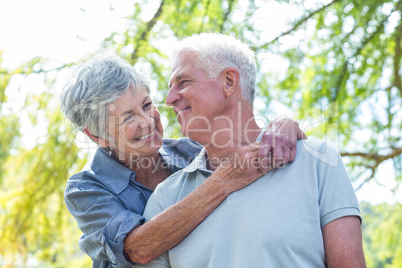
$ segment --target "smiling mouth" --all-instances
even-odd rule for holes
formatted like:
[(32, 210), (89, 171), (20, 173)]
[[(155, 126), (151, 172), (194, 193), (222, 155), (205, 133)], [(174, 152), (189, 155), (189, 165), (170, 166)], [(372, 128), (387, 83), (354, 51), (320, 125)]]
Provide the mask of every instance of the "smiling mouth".
[(154, 135), (156, 134), (156, 130), (153, 130), (151, 133), (141, 136), (135, 139), (136, 140), (144, 140), (148, 139)]
[(180, 110), (175, 114), (178, 116), (179, 116), (185, 111), (190, 109), (190, 107), (185, 107), (185, 108)]

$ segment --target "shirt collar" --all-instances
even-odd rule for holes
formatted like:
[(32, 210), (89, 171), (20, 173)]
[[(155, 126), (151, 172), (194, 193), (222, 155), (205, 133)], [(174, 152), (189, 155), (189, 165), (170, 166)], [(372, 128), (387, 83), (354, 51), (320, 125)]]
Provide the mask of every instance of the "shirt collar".
[[(136, 173), (113, 159), (106, 153), (102, 149), (98, 148), (96, 152), (90, 165), (92, 171), (98, 176), (102, 182), (107, 185), (117, 194), (119, 194), (128, 186), (130, 178), (135, 179)], [(187, 159), (176, 153), (171, 149), (171, 144), (167, 147), (167, 143), (164, 139), (164, 144), (159, 150), (160, 155), (170, 168), (174, 172), (186, 167), (189, 163)]]
[(265, 129), (262, 129), (259, 135), (256, 140), (256, 142), (261, 141), (262, 137), (265, 132)]
[(106, 154), (102, 149), (98, 148), (96, 152), (90, 165), (91, 169), (96, 175), (100, 177), (101, 181), (108, 186), (117, 194), (121, 193), (128, 185), (131, 176), (135, 179), (135, 172), (134, 172), (123, 165), (119, 163)]
[(187, 167), (183, 169), (183, 171), (188, 172), (193, 172), (199, 169), (200, 170), (210, 172), (212, 172), (207, 169), (207, 162), (206, 151), (205, 146), (201, 151), (196, 157)]
[[(199, 170), (208, 172), (212, 173), (212, 171), (208, 170), (207, 167), (207, 161), (206, 148), (204, 147), (199, 154), (187, 167), (182, 170), (185, 172), (186, 172), (190, 173), (195, 171), (199, 169)], [(263, 129), (257, 138), (256, 141), (260, 141), (261, 140), (264, 133), (265, 133), (265, 129)]]
[[(185, 155), (189, 153), (190, 151), (194, 151), (193, 145), (185, 140), (181, 139), (173, 140), (175, 139), (163, 139), (163, 146), (159, 149), (159, 153), (163, 159), (172, 170), (174, 172), (175, 172), (188, 166), (194, 157), (189, 158), (190, 155)], [(197, 147), (199, 151), (202, 146), (199, 145)]]

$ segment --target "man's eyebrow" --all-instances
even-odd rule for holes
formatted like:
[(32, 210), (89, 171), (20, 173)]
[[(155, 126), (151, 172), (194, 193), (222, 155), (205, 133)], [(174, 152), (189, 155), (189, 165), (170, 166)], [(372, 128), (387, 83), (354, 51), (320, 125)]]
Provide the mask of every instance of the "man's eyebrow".
[[(178, 81), (182, 79), (183, 78), (188, 78), (189, 76), (183, 73), (181, 73), (177, 75), (174, 79), (176, 81)], [(167, 86), (169, 86), (169, 90), (172, 86), (172, 83), (171, 83)]]

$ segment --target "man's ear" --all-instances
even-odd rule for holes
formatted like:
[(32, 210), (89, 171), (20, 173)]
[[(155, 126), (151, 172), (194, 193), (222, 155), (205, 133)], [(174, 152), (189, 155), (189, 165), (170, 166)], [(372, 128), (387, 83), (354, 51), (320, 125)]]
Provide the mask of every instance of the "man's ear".
[(239, 81), (240, 83), (240, 76), (239, 71), (235, 68), (230, 67), (232, 68), (227, 68), (223, 71), (224, 83), (224, 93), (226, 98), (230, 97), (234, 92), (235, 94), (236, 90), (240, 90)]
[(86, 135), (92, 140), (95, 142), (101, 147), (105, 148), (109, 147), (109, 141), (104, 138), (97, 136), (90, 132), (86, 126), (83, 130)]

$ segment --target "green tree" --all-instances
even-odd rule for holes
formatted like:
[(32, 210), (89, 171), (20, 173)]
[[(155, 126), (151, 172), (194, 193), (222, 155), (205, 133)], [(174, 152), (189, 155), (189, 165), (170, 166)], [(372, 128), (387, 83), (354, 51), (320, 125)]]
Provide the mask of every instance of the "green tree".
[[(399, 183), (402, 179), (401, 164), (402, 90), (401, 72), (402, 0), (372, 0), (362, 1), (350, 0), (318, 1), (312, 5), (303, 0), (276, 0), (279, 6), (296, 10), (297, 15), (288, 22), (288, 29), (268, 41), (264, 36), (265, 27), (274, 28), (259, 11), (274, 1), (202, 0), (198, 1), (174, 0), (162, 0), (155, 6), (149, 1), (133, 1), (136, 10), (127, 19), (127, 30), (113, 34), (104, 40), (101, 49), (113, 50), (127, 60), (152, 80), (153, 96), (160, 104), (163, 115), (168, 122), (175, 122), (175, 115), (162, 105), (168, 88), (167, 83), (170, 74), (169, 43), (185, 36), (201, 32), (219, 32), (233, 35), (249, 44), (255, 51), (259, 68), (257, 89), (260, 101), (266, 104), (264, 112), (276, 113), (274, 104), (279, 101), (291, 109), (309, 135), (339, 139), (339, 146), (352, 178), (357, 184), (357, 188), (375, 177), (379, 165), (385, 161), (393, 161), (394, 173)], [(82, 168), (89, 154), (73, 143), (74, 133), (66, 135), (65, 121), (58, 105), (58, 91), (55, 86), (60, 71), (69, 69), (73, 62), (50, 69), (48, 59), (35, 58), (12, 71), (2, 68), (2, 59), (0, 54), (0, 220), (1, 228), (0, 263), (4, 259), (7, 264), (16, 264), (18, 259), (26, 264), (29, 256), (41, 261), (41, 265), (68, 266), (71, 259), (81, 258), (76, 244), (80, 234), (73, 219), (64, 207), (63, 194), (66, 178)], [(396, 228), (394, 222), (401, 217), (400, 208), (394, 210), (395, 220), (378, 223), (370, 219), (364, 227), (369, 231), (365, 250), (370, 264), (389, 263), (391, 249), (400, 254), (401, 248), (393, 241), (379, 245), (374, 243), (381, 233), (377, 228)], [(24, 107), (19, 110), (5, 108), (7, 97), (6, 91), (12, 79), (22, 80), (33, 76), (41, 78), (44, 86), (40, 93), (27, 95)], [(33, 128), (45, 122), (45, 134), (37, 140), (33, 146), (26, 148), (21, 143), (20, 125), (27, 123), (21, 119), (23, 114), (27, 115)], [(280, 56), (287, 68), (279, 73), (265, 68), (267, 60), (272, 54)], [(166, 126), (166, 135), (172, 137), (179, 137), (178, 125), (173, 123)], [(143, 19), (143, 14), (153, 8), (155, 13), (151, 18)], [(375, 213), (389, 213), (380, 207)], [(396, 263), (399, 258), (392, 258), (392, 264)]]
[[(298, 112), (300, 118), (321, 119), (321, 123), (311, 129), (311, 133), (326, 134), (328, 125), (335, 124), (341, 144), (342, 155), (347, 158), (353, 179), (359, 178), (360, 187), (375, 176), (379, 165), (389, 159), (393, 160), (397, 179), (401, 180), (401, 156), (402, 150), (401, 135), (402, 119), (401, 108), (402, 85), (401, 75), (402, 1), (385, 0), (353, 1), (335, 0), (312, 10), (306, 10), (305, 15), (295, 21), (291, 29), (269, 42), (262, 45), (257, 50), (270, 48), (287, 58), (289, 65), (286, 76), (282, 79), (278, 79), (274, 93), (262, 90), (266, 97), (278, 98)], [(285, 43), (288, 35), (299, 36), (295, 46), (290, 47)], [(323, 113), (316, 113), (317, 109)], [(298, 1), (300, 5), (304, 1)]]
[[(1, 150), (0, 157), (1, 161), (0, 170), (0, 219), (2, 228), (0, 235), (2, 242), (0, 246), (0, 259), (7, 263), (19, 264), (24, 265), (28, 260), (29, 256), (39, 261), (41, 267), (45, 264), (69, 263), (71, 254), (79, 252), (76, 243), (80, 234), (73, 219), (68, 215), (64, 205), (63, 197), (66, 178), (72, 173), (82, 168), (87, 158), (85, 153), (80, 153), (80, 149), (69, 141), (65, 135), (64, 126), (65, 121), (58, 104), (58, 99), (55, 95), (54, 78), (49, 77), (47, 73), (56, 70), (46, 70), (42, 68), (47, 61), (40, 59), (33, 59), (15, 70), (9, 71), (2, 69), (1, 84), (7, 85), (12, 77), (17, 77), (22, 80), (28, 76), (43, 76), (45, 88), (42, 92), (26, 96), (23, 109), (15, 111), (12, 107), (2, 109), (0, 134)], [(46, 122), (46, 136), (39, 137), (32, 148), (25, 148), (19, 143), (21, 119), (25, 113), (33, 129), (42, 120)], [(2, 87), (0, 92), (4, 93), (5, 87)], [(75, 237), (74, 241), (70, 240)]]
[[(275, 112), (270, 103), (274, 100), (279, 100), (292, 109), (300, 120), (304, 120), (308, 133), (323, 137), (327, 135), (338, 136), (342, 153), (349, 165), (354, 179), (359, 178), (357, 189), (374, 177), (379, 165), (388, 159), (393, 161), (397, 179), (401, 180), (401, 156), (402, 152), (401, 135), (402, 119), (401, 108), (402, 82), (401, 75), (402, 1), (390, 0), (348, 1), (334, 0), (322, 5), (320, 1), (308, 9), (304, 8), (305, 0), (286, 0), (276, 1), (285, 6), (296, 6), (302, 15), (289, 23), (289, 29), (271, 40), (262, 40), (262, 30), (256, 30), (256, 22), (264, 24), (264, 17), (256, 17), (259, 10), (270, 1), (248, 1), (247, 7), (243, 12), (239, 11), (239, 1), (206, 1), (161, 1), (153, 18), (146, 22), (140, 19), (144, 6), (138, 4), (129, 29), (123, 33), (116, 33), (104, 43), (106, 47), (115, 47), (117, 52), (141, 68), (147, 62), (145, 72), (151, 73), (152, 79), (156, 81), (160, 99), (166, 94), (169, 64), (160, 44), (172, 37), (179, 39), (185, 36), (204, 31), (232, 34), (250, 44), (256, 52), (258, 65), (262, 66), (262, 60), (268, 52), (281, 55), (288, 65), (285, 75), (265, 72), (262, 68), (259, 74), (258, 86), (259, 94), (270, 111)], [(177, 135), (177, 125), (171, 134)], [(170, 113), (170, 122), (174, 119)], [(120, 36), (115, 43), (116, 35)]]

